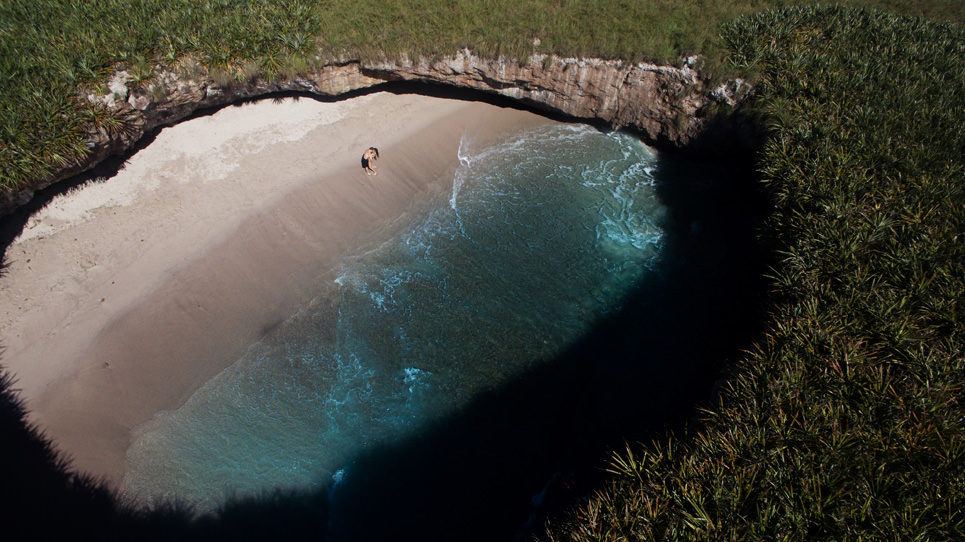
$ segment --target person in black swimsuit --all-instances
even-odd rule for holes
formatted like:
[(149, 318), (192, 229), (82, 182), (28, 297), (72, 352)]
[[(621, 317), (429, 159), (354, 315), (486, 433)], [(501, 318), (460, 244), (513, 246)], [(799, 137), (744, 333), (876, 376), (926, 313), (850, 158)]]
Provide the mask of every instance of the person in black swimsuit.
[(377, 172), (372, 162), (373, 162), (379, 158), (379, 153), (378, 149), (374, 147), (370, 147), (362, 154), (361, 163), (363, 169), (367, 175), (377, 175)]

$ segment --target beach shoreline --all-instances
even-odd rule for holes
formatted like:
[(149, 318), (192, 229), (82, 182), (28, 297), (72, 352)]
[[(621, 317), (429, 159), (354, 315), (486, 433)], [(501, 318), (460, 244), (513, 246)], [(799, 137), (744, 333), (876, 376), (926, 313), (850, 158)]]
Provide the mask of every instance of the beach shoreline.
[[(319, 281), (333, 280), (341, 256), (391, 236), (421, 202), (450, 190), (460, 139), (467, 134), (477, 145), (550, 121), (533, 113), (485, 104), (419, 96), (381, 93), (332, 103), (290, 99), (258, 102), (224, 110), (162, 131), (153, 144), (132, 157), (115, 177), (60, 196), (34, 215), (7, 251), (8, 267), (0, 280), (0, 324), (5, 349), (0, 362), (16, 379), (32, 419), (76, 466), (117, 486), (123, 478), (132, 431), (160, 411), (178, 408), (203, 384), (239, 358), (248, 347), (294, 313)], [(380, 147), (379, 176), (365, 176), (358, 162), (362, 151), (370, 146)]]

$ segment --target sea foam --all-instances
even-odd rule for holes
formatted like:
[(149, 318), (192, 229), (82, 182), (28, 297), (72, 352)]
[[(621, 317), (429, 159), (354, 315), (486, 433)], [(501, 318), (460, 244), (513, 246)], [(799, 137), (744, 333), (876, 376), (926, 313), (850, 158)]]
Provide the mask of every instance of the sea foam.
[(527, 131), (483, 148), (474, 148), (471, 132), (464, 134), (455, 158), (458, 162), (449, 199), (421, 213), (399, 236), (364, 254), (347, 254), (327, 294), (310, 302), (260, 343), (251, 346), (246, 356), (205, 384), (178, 410), (161, 413), (138, 429), (128, 453), (127, 492), (137, 498), (176, 497), (204, 510), (214, 508), (228, 496), (256, 493), (277, 487), (335, 489), (350, 470), (354, 457), (418, 432), (422, 427), (458, 412), (483, 391), (495, 389), (535, 365), (548, 362), (620, 304), (622, 297), (639, 280), (659, 252), (662, 207), (654, 195), (655, 154), (633, 137), (618, 133), (604, 133), (583, 125), (554, 124)]

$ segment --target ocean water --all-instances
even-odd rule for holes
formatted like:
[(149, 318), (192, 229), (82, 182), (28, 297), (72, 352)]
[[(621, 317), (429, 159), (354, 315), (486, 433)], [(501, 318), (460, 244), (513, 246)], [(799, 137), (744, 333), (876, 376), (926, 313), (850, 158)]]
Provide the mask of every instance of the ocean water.
[(402, 233), (367, 252), (345, 255), (335, 283), (318, 285), (320, 294), (248, 351), (245, 356), (204, 385), (179, 410), (162, 412), (138, 429), (128, 453), (129, 467), (124, 483), (126, 492), (144, 501), (174, 498), (208, 511), (231, 497), (257, 494), (276, 488), (324, 488), (352, 475), (350, 463), (358, 454), (411, 434), (469, 404), (476, 395), (498, 387), (529, 368), (549, 361), (607, 314), (619, 308), (622, 298), (653, 264), (661, 246), (661, 206), (654, 193), (655, 153), (631, 136), (572, 124), (551, 124), (523, 132), (486, 147), (475, 146), (469, 132), (461, 140), (450, 194), (431, 203)]

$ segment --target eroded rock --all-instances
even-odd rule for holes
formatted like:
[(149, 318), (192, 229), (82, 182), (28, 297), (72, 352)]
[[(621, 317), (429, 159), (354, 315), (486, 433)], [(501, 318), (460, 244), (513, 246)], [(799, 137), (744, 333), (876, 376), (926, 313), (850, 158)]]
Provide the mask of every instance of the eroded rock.
[(268, 81), (258, 77), (246, 82), (219, 85), (199, 68), (189, 74), (159, 67), (149, 86), (132, 91), (128, 86), (131, 76), (125, 71), (117, 71), (108, 83), (108, 94), (85, 96), (89, 101), (102, 103), (124, 119), (124, 129), (109, 134), (91, 129), (85, 146), (91, 151), (81, 163), (64, 167), (28, 189), (0, 196), (0, 214), (6, 214), (29, 200), (35, 191), (89, 169), (110, 155), (126, 152), (148, 131), (180, 121), (201, 108), (219, 106), (280, 91), (301, 91), (326, 96), (336, 96), (392, 81), (412, 81), (439, 84), (504, 95), (543, 110), (560, 113), (581, 119), (599, 119), (616, 128), (636, 129), (648, 143), (677, 148), (692, 144), (703, 134), (727, 134), (718, 124), (708, 131), (709, 120), (700, 113), (711, 102), (737, 106), (749, 95), (750, 87), (738, 78), (711, 89), (697, 71), (698, 57), (688, 57), (681, 67), (592, 59), (564, 58), (535, 54), (524, 61), (482, 58), (466, 50), (452, 56), (432, 60), (423, 58), (367, 63), (352, 61), (329, 64), (294, 78)]

